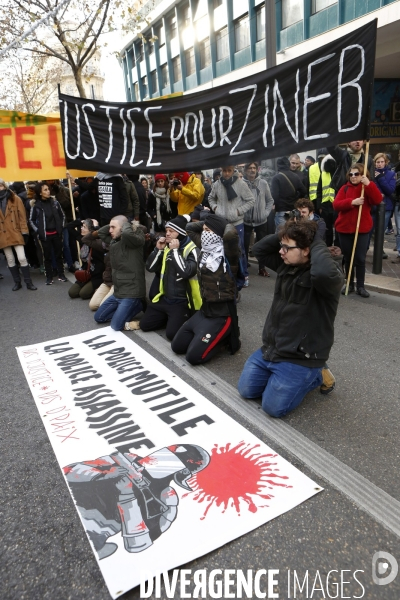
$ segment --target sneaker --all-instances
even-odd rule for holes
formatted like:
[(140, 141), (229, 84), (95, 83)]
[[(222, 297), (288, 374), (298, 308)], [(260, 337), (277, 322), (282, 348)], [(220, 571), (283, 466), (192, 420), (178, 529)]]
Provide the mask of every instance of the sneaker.
[(387, 259), (388, 257), (388, 255), (384, 252), (383, 251), (382, 258), (383, 259)]
[(400, 262), (400, 256), (399, 254), (396, 258), (391, 260), (391, 263), (395, 264), (399, 264)]
[(46, 285), (52, 285), (53, 283), (53, 279), (48, 277), (47, 279), (46, 277)]
[(321, 374), (323, 379), (323, 383), (320, 387), (320, 393), (324, 395), (327, 395), (334, 391), (335, 385), (335, 378), (331, 371), (330, 370), (327, 365), (322, 368)]
[(138, 321), (132, 321), (130, 322), (126, 322), (124, 328), (125, 331), (130, 331), (139, 330), (140, 328), (140, 322)]
[(40, 272), (41, 274), (45, 274), (45, 267), (42, 263), (42, 265), (40, 265)]
[(388, 235), (394, 234), (394, 230), (392, 229), (386, 229), (385, 234)]
[(249, 287), (249, 277), (245, 277), (245, 282), (244, 280), (243, 288), (245, 288)]
[(81, 265), (80, 265), (79, 261), (75, 261), (73, 265), (75, 267), (75, 271), (76, 270), (80, 269)]
[(270, 275), (265, 267), (259, 269), (258, 274), (260, 276), (266, 277), (270, 277)]
[(73, 265), (69, 267), (68, 266), (68, 271), (72, 273), (75, 273), (77, 269), (76, 269), (74, 265)]
[(358, 287), (356, 293), (359, 295), (364, 298), (369, 298), (370, 296), (369, 292), (366, 291), (364, 287)]
[(63, 273), (62, 275), (60, 275), (58, 276), (58, 280), (62, 282), (68, 282), (68, 280)]
[[(353, 293), (355, 292), (355, 288), (354, 283), (350, 283), (348, 293)], [(345, 295), (346, 291), (347, 284), (345, 284), (342, 289), (341, 292), (342, 295)]]

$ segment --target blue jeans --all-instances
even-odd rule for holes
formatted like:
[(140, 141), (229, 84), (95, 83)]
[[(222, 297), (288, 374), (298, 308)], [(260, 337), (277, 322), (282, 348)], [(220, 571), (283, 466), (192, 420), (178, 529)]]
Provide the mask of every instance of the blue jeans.
[(246, 362), (238, 383), (238, 391), (245, 399), (262, 398), (262, 409), (272, 417), (282, 417), (296, 408), (302, 401), (306, 394), (322, 384), (321, 367), (311, 368), (288, 362), (269, 362), (263, 358), (262, 349), (259, 349), (250, 356)]
[(285, 224), (286, 221), (284, 217), (285, 213), (285, 211), (280, 211), (275, 213), (275, 227), (276, 233), (278, 228), (278, 227)]
[(100, 306), (94, 315), (94, 318), (97, 323), (103, 323), (111, 321), (111, 328), (116, 331), (120, 331), (124, 329), (125, 323), (131, 321), (143, 308), (141, 300), (134, 298), (126, 298), (120, 299), (112, 295)]
[(394, 213), (394, 217), (396, 229), (396, 243), (398, 255), (400, 255), (400, 206), (398, 202), (395, 206)]

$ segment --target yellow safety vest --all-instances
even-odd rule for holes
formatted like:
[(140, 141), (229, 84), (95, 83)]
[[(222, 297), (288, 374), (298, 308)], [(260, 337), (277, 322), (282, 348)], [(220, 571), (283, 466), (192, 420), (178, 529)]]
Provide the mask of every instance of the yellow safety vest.
[[(196, 271), (196, 273), (193, 277), (189, 279), (189, 282), (191, 294), (187, 294), (189, 306), (192, 310), (198, 310), (201, 308), (202, 302), (198, 280)], [(171, 250), (167, 247), (164, 252), (161, 271), (160, 276), (160, 282), (159, 293), (154, 297), (152, 301), (153, 303), (158, 302), (164, 293), (164, 288), (163, 281), (166, 268), (166, 262), (168, 254)], [(183, 252), (183, 258), (186, 259), (190, 252), (197, 247), (195, 243), (191, 241), (184, 247)]]
[(328, 202), (333, 202), (334, 200), (335, 195), (335, 191), (330, 185), (332, 177), (330, 173), (323, 171), (321, 176), (322, 178), (322, 198), (321, 203)]
[(315, 201), (317, 197), (317, 189), (319, 180), (321, 173), (318, 162), (309, 167), (309, 198), (311, 201)]

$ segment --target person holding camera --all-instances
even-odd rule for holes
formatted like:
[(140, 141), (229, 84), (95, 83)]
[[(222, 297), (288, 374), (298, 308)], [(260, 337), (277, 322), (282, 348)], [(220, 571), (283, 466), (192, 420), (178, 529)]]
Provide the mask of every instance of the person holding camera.
[(274, 296), (262, 333), (262, 347), (251, 355), (246, 362), (238, 383), (238, 391), (245, 399), (262, 398), (262, 409), (272, 417), (282, 417), (296, 408), (302, 401), (307, 393), (320, 386), (320, 393), (327, 394), (333, 391), (336, 381), (326, 364), (334, 339), (334, 324), (344, 276), (322, 239), (316, 239), (317, 224), (313, 221), (289, 219), (275, 234), (265, 237), (253, 246), (253, 252), (256, 257), (265, 261), (266, 266), (277, 273)]
[(21, 199), (13, 191), (9, 189), (5, 181), (0, 178), (0, 249), (3, 249), (10, 272), (14, 280), (14, 285), (11, 291), (18, 291), (22, 286), (18, 265), (17, 267), (13, 249), (18, 259), (24, 279), (28, 290), (36, 291), (37, 289), (33, 284), (30, 276), (28, 263), (26, 257), (24, 247), (28, 240), (29, 234), (25, 208)]
[(302, 218), (305, 220), (314, 221), (317, 226), (317, 230), (315, 235), (315, 239), (320, 239), (325, 241), (326, 227), (325, 221), (318, 215), (314, 213), (314, 205), (312, 201), (308, 199), (304, 198), (300, 198), (295, 202), (294, 206), (294, 210), (288, 214), (297, 219)]
[(152, 331), (166, 327), (166, 335), (168, 339), (172, 340), (180, 328), (201, 305), (201, 299), (197, 275), (197, 263), (199, 255), (199, 250), (194, 242), (187, 235), (186, 226), (190, 218), (187, 214), (179, 216), (166, 223), (166, 235), (157, 239), (156, 247), (147, 259), (146, 268), (149, 272), (155, 273), (155, 282), (158, 287), (158, 292), (153, 296), (144, 316), (140, 322), (140, 328), (144, 331)]
[(177, 204), (178, 215), (182, 215), (189, 214), (193, 211), (195, 206), (202, 203), (205, 192), (205, 190), (200, 179), (197, 178), (195, 174), (191, 175), (187, 172), (174, 173), (172, 181), (170, 183), (170, 200)]

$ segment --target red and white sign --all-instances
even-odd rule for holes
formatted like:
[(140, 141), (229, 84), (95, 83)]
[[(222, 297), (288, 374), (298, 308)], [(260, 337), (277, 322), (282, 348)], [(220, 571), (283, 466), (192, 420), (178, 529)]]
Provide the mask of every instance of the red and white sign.
[(317, 493), (321, 488), (126, 336), (108, 327), (17, 349), (21, 364), (58, 461), (62, 469), (111, 596), (116, 598), (148, 578), (177, 567), (203, 555), (279, 516)]

